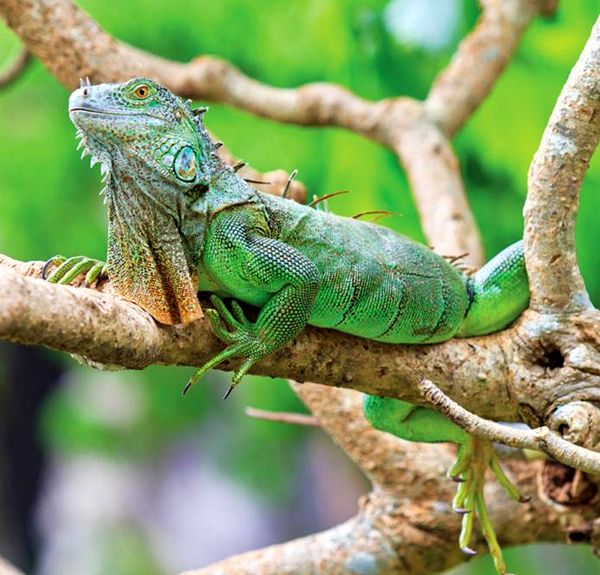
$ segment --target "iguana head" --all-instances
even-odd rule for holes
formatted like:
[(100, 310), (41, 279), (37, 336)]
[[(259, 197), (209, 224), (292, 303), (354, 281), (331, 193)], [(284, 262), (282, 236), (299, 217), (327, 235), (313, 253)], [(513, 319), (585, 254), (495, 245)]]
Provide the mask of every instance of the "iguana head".
[(136, 78), (124, 83), (92, 85), (87, 80), (69, 98), (69, 114), (88, 153), (103, 165), (109, 226), (107, 265), (112, 284), (121, 296), (140, 305), (162, 324), (187, 323), (203, 316), (196, 293), (197, 275), (196, 269), (204, 214), (195, 213), (192, 205), (209, 190), (211, 166), (215, 165), (215, 146), (189, 104), (150, 79)]
[(71, 94), (69, 101), (69, 116), (78, 129), (78, 134), (93, 159), (101, 162), (110, 169), (120, 162), (128, 165), (133, 160), (138, 160), (144, 164), (157, 176), (162, 176), (168, 183), (186, 188), (208, 183), (208, 168), (206, 144), (200, 134), (189, 104), (148, 78), (136, 78), (121, 84), (106, 84), (92, 85), (87, 81)]

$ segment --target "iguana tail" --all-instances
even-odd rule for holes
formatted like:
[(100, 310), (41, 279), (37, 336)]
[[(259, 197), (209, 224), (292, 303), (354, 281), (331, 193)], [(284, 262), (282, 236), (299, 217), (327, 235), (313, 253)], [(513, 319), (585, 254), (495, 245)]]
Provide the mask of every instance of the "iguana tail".
[(529, 284), (525, 266), (523, 246), (523, 242), (519, 241), (502, 251), (471, 277), (468, 281), (468, 285), (471, 302), (465, 317), (455, 337), (465, 337), (488, 334), (502, 329), (514, 321), (527, 308), (529, 301)]

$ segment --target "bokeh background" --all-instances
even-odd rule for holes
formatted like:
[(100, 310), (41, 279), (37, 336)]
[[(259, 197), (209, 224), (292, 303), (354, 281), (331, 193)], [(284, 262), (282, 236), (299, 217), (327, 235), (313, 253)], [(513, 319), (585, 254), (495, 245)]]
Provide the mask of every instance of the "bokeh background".
[[(300, 536), (337, 524), (355, 513), (357, 497), (368, 489), (367, 482), (322, 431), (254, 420), (244, 415), (245, 405), (274, 410), (304, 410), (283, 381), (249, 376), (227, 403), (220, 400), (229, 375), (215, 371), (184, 401), (179, 393), (191, 369), (158, 366), (142, 371), (100, 372), (80, 365), (65, 354), (0, 343), (0, 552), (33, 575), (83, 574), (158, 575), (201, 566), (235, 553)], [(320, 80), (339, 82), (364, 97), (375, 99), (403, 94), (422, 98), (479, 14), (474, 0), (356, 0), (236, 1), (132, 0), (120, 3), (84, 0), (79, 3), (114, 36), (161, 56), (186, 61), (200, 54), (215, 54), (230, 60), (253, 77), (283, 88)], [(68, 92), (36, 61), (19, 80), (0, 92), (0, 251), (18, 259), (46, 259), (56, 253), (105, 258), (106, 226), (99, 172), (80, 159), (66, 111)], [(555, 17), (533, 21), (515, 58), (487, 100), (455, 140), (467, 188), (489, 255), (520, 238), (528, 167), (557, 96), (588, 35), (598, 11), (597, 1), (562, 2)], [(335, 129), (315, 129), (281, 125), (222, 106), (212, 104), (205, 122), (234, 152), (260, 170), (299, 168), (299, 177), (315, 195), (348, 188), (353, 192), (329, 201), (331, 210), (347, 215), (370, 208), (396, 211), (384, 224), (418, 239), (423, 239), (405, 176), (392, 153), (360, 137)], [(584, 183), (577, 233), (580, 264), (594, 302), (600, 305), (600, 231), (598, 227), (600, 162), (596, 157)], [(600, 573), (600, 566), (586, 546), (541, 545), (506, 551), (512, 569), (521, 574)], [(0, 61), (7, 63), (20, 51), (18, 38), (0, 22)], [(456, 575), (492, 573), (488, 558), (479, 558), (452, 572)]]

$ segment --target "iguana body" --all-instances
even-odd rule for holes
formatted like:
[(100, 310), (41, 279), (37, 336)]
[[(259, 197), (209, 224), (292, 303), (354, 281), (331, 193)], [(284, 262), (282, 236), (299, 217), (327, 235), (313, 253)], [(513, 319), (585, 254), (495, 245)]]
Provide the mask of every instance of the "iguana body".
[[(196, 291), (210, 292), (215, 309), (207, 311), (216, 335), (228, 346), (199, 370), (194, 380), (229, 357), (241, 357), (241, 363), (232, 380), (234, 386), (254, 363), (295, 338), (308, 323), (387, 343), (430, 343), (498, 331), (514, 320), (528, 304), (528, 286), (521, 243), (511, 246), (470, 278), (429, 249), (382, 226), (338, 216), (253, 190), (234, 170), (222, 162), (198, 115), (193, 114), (188, 104), (148, 79), (137, 79), (121, 85), (83, 86), (70, 97), (70, 115), (92, 156), (101, 162), (106, 173), (109, 228), (108, 273), (120, 294), (147, 309), (158, 321), (168, 324), (191, 321), (201, 316)], [(406, 439), (430, 442), (453, 441), (464, 446), (454, 473), (467, 481), (454, 504), (479, 513), (485, 531), (490, 527), (482, 500), (482, 472), (471, 472), (473, 443), (467, 434), (436, 412), (393, 399), (366, 397), (365, 414), (373, 426)], [(237, 300), (260, 308), (256, 322), (248, 322)], [(467, 547), (473, 513), (464, 520), (461, 546)], [(487, 450), (485, 463), (496, 465), (491, 451)], [(63, 282), (68, 262), (56, 271)], [(221, 298), (232, 298), (231, 312)], [(493, 553), (500, 553), (487, 535)]]

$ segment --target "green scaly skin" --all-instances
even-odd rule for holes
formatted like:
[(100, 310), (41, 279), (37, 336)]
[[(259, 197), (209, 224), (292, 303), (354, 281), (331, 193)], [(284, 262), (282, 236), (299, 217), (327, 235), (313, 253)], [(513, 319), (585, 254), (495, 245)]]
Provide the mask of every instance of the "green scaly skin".
[[(163, 324), (185, 323), (201, 317), (196, 291), (209, 292), (214, 309), (206, 310), (215, 334), (227, 347), (196, 372), (188, 387), (229, 357), (241, 358), (240, 366), (232, 377), (234, 387), (254, 363), (296, 338), (308, 323), (391, 344), (425, 344), (499, 331), (515, 320), (528, 305), (529, 291), (521, 241), (508, 248), (470, 278), (429, 249), (380, 225), (349, 219), (256, 191), (221, 161), (198, 113), (194, 114), (188, 104), (149, 79), (135, 79), (123, 84), (83, 85), (70, 96), (70, 116), (86, 149), (102, 166), (109, 223), (108, 275), (122, 296), (139, 304)], [(467, 552), (474, 518), (477, 514), (499, 573), (507, 573), (483, 500), (484, 472), (489, 466), (515, 499), (519, 494), (504, 475), (489, 444), (472, 438), (438, 412), (395, 399), (365, 396), (365, 415), (374, 427), (411, 441), (458, 443), (458, 461), (449, 472), (460, 484), (453, 506), (464, 515), (459, 545)], [(101, 269), (77, 260), (59, 265), (49, 280), (61, 283), (72, 280), (74, 265), (81, 271)], [(255, 322), (247, 319), (238, 301), (260, 308)]]

